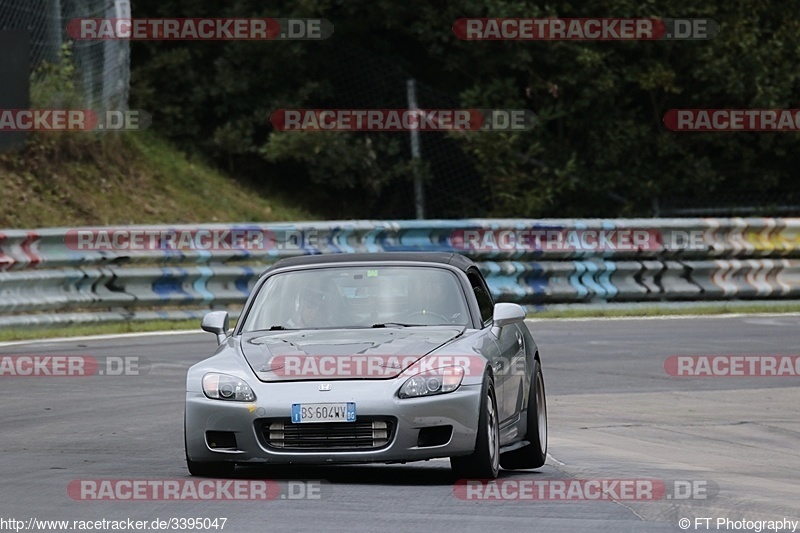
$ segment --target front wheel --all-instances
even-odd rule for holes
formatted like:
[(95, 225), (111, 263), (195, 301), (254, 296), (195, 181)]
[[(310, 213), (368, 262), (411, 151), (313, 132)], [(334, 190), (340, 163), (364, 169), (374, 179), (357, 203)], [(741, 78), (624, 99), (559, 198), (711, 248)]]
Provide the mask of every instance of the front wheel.
[(539, 361), (534, 360), (530, 391), (527, 409), (527, 427), (525, 439), (530, 442), (525, 446), (501, 455), (500, 464), (505, 469), (525, 469), (538, 468), (545, 465), (547, 449), (547, 418), (546, 399), (543, 376)]
[(484, 378), (481, 404), (478, 419), (478, 431), (475, 449), (471, 455), (451, 457), (450, 459), (452, 472), (460, 478), (491, 479), (497, 478), (500, 466), (499, 461), (499, 423), (493, 379), (487, 374)]

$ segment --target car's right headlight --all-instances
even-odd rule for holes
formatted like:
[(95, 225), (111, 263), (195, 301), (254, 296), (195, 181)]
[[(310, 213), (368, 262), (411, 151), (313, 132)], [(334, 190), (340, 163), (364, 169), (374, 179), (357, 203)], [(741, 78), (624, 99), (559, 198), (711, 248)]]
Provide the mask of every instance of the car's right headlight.
[(203, 376), (202, 383), (204, 393), (208, 398), (221, 400), (251, 402), (255, 401), (256, 397), (254, 393), (248, 384), (242, 380), (233, 376), (219, 373), (208, 373)]
[(411, 377), (405, 381), (397, 393), (400, 398), (409, 398), (426, 396), (447, 393), (454, 391), (459, 387), (463, 379), (465, 372), (463, 367), (459, 366), (451, 366), (425, 372)]

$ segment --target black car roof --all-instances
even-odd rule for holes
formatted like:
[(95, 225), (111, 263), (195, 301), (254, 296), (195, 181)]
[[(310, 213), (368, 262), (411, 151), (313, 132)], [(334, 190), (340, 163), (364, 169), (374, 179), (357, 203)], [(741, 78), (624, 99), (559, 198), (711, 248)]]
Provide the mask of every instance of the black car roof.
[(268, 268), (264, 273), (280, 268), (298, 266), (326, 264), (348, 262), (421, 262), (451, 265), (463, 271), (474, 265), (473, 261), (466, 257), (456, 253), (444, 252), (404, 252), (351, 253), (342, 253), (307, 255), (281, 259)]

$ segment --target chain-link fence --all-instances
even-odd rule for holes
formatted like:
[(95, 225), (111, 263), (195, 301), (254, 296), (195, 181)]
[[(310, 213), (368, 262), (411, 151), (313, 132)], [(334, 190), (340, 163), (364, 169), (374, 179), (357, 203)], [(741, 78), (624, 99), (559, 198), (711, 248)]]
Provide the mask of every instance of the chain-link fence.
[(790, 217), (800, 216), (800, 193), (788, 184), (780, 183), (769, 186), (762, 183), (757, 183), (748, 190), (724, 188), (723, 190), (701, 191), (691, 196), (685, 195), (667, 195), (653, 199), (653, 209), (652, 213), (654, 217), (747, 217), (751, 216)]
[[(80, 101), (75, 103), (97, 110), (107, 109), (122, 110), (127, 108), (129, 89), (130, 57), (129, 42), (124, 40), (71, 41), (67, 33), (67, 26), (70, 20), (76, 18), (120, 18), (120, 14), (128, 15), (129, 9), (129, 0), (0, 0), (0, 30), (28, 30), (31, 40), (31, 61), (34, 91), (46, 72), (52, 73), (52, 66), (61, 66), (74, 83), (74, 91)], [(63, 104), (62, 95), (42, 90), (38, 102), (35, 94), (31, 105), (45, 107), (57, 107)]]
[[(421, 178), (423, 185), (424, 218), (458, 218), (464, 213), (471, 213), (475, 216), (484, 216), (490, 207), (487, 203), (487, 192), (473, 160), (452, 135), (442, 132), (423, 132), (418, 135), (418, 156), (414, 170), (415, 176), (410, 175), (406, 187), (399, 192), (402, 196), (382, 205), (382, 211), (398, 218), (415, 218), (414, 177)], [(337, 43), (334, 49), (328, 51), (331, 60), (326, 62), (324, 79), (328, 79), (333, 88), (330, 99), (312, 103), (322, 108), (343, 109), (410, 109), (409, 81), (414, 77), (402, 67), (360, 47)], [(417, 109), (453, 109), (462, 107), (457, 97), (449, 95), (415, 79), (414, 86), (414, 97)], [(408, 162), (415, 158), (410, 134), (391, 133), (392, 139), (399, 143), (401, 149), (392, 154), (384, 153), (383, 158), (394, 158), (397, 163)], [(383, 133), (361, 132), (354, 135), (368, 139), (387, 134)]]

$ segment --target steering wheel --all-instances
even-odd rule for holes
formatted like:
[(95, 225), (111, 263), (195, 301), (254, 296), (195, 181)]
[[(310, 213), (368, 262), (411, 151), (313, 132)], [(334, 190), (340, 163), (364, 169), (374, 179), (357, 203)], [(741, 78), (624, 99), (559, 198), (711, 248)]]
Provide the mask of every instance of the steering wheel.
[(408, 315), (408, 319), (411, 319), (416, 316), (426, 316), (424, 317), (432, 316), (441, 319), (443, 323), (450, 323), (450, 321), (444, 316), (438, 313), (430, 311), (418, 311)]

